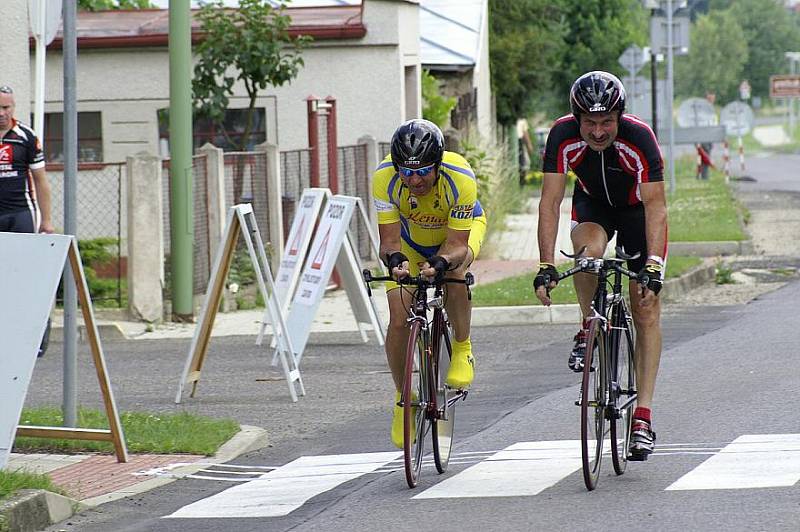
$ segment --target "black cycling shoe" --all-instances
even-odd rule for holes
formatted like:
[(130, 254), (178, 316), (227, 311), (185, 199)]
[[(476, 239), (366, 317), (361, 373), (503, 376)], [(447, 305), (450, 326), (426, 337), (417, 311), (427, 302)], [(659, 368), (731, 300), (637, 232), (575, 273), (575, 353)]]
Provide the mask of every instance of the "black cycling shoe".
[(575, 372), (582, 372), (584, 367), (584, 363), (587, 335), (587, 330), (581, 328), (574, 338), (575, 344), (569, 356), (568, 365), (571, 370)]
[(655, 432), (652, 430), (651, 423), (644, 420), (634, 418), (632, 422), (629, 455), (628, 460), (633, 461), (646, 461), (651, 453), (653, 453), (656, 436)]

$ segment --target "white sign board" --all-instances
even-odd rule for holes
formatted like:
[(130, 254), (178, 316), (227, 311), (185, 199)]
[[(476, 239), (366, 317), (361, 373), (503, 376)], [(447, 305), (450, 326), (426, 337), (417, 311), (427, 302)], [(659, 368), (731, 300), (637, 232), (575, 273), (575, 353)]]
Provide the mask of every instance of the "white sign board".
[[(286, 313), (301, 271), (321, 208), (325, 200), (331, 196), (330, 190), (323, 188), (309, 188), (304, 190), (298, 204), (298, 208), (293, 220), (275, 280), (275, 296), (279, 307), (282, 313)], [(257, 345), (261, 345), (266, 330), (267, 324), (271, 323), (269, 307), (265, 311), (256, 342)], [(273, 364), (278, 361), (274, 359)]]
[(350, 300), (351, 307), (358, 323), (363, 323), (362, 318), (368, 314), (367, 322), (372, 324), (382, 342), (381, 331), (375, 307), (367, 296), (365, 288), (359, 289), (357, 285), (362, 285), (359, 260), (352, 247), (348, 234), (348, 228), (357, 205), (358, 199), (354, 197), (335, 195), (329, 200), (322, 215), (291, 305), (287, 322), (290, 339), (298, 361), (300, 360), (309, 336), (311, 325), (324, 295), (328, 281), (335, 265), (342, 276), (342, 282)]
[(295, 215), (287, 240), (283, 256), (276, 277), (275, 291), (282, 307), (286, 306), (292, 295), (300, 273), (314, 230), (319, 213), (325, 199), (331, 196), (329, 189), (317, 188), (309, 188), (304, 191), (298, 204), (298, 209)]
[(5, 467), (14, 439), (41, 341), (61, 277), (71, 240), (71, 236), (35, 234), (0, 233), (0, 337), (2, 341), (0, 348), (0, 433), (0, 468)]
[(733, 136), (741, 136), (747, 134), (752, 128), (754, 121), (754, 114), (750, 106), (743, 102), (735, 101), (729, 103), (722, 109), (720, 117), (721, 124), (725, 126), (727, 134)]

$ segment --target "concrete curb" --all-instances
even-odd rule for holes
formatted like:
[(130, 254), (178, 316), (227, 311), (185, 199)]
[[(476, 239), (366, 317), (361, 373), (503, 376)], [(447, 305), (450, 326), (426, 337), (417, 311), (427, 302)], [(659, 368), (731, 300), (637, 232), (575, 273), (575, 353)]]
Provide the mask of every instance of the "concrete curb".
[(111, 493), (79, 501), (44, 490), (22, 490), (0, 505), (0, 530), (12, 532), (34, 532), (64, 520), (85, 509), (133, 495), (151, 490), (197, 472), (210, 464), (223, 463), (249, 452), (268, 446), (267, 430), (254, 426), (242, 425), (240, 431), (220, 447), (215, 455), (198, 463), (184, 465), (170, 471), (168, 476), (158, 476)]
[(77, 512), (83, 510), (86, 506), (77, 501), (55, 493), (40, 489), (19, 490), (20, 491), (0, 505), (0, 530), (11, 532), (35, 532), (53, 524), (69, 518)]
[(738, 255), (748, 255), (753, 253), (754, 247), (752, 240), (745, 240), (741, 241), (716, 241), (694, 242), (669, 242), (669, 251), (671, 255), (677, 255), (703, 257), (708, 257)]

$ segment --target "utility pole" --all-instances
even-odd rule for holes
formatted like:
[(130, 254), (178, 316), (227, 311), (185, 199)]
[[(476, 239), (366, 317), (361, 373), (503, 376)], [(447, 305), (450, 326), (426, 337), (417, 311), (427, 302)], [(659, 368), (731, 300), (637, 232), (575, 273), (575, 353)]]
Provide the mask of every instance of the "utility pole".
[(170, 191), (172, 320), (182, 322), (193, 321), (193, 246), (194, 240), (193, 203), (192, 138), (192, 102), (191, 89), (192, 73), (190, 0), (170, 0), (169, 5), (170, 104), (169, 116), (170, 162)]

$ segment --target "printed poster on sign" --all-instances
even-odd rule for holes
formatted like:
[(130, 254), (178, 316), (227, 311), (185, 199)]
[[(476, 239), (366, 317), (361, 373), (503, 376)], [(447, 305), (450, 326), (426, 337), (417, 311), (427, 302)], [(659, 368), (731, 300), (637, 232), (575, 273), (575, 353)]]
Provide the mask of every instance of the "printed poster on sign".
[(326, 189), (312, 188), (304, 191), (298, 203), (298, 209), (292, 224), (275, 282), (275, 288), (279, 301), (284, 302), (291, 298), (292, 293), (300, 268), (305, 257), (323, 200), (329, 194)]
[(307, 261), (301, 277), (295, 298), (295, 302), (307, 306), (314, 306), (320, 299), (333, 269), (335, 263), (352, 214), (354, 203), (334, 197), (328, 202), (315, 235)]

